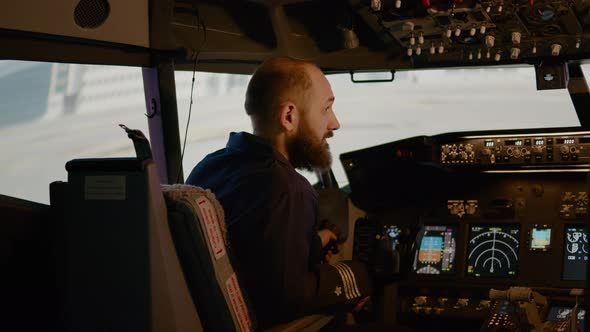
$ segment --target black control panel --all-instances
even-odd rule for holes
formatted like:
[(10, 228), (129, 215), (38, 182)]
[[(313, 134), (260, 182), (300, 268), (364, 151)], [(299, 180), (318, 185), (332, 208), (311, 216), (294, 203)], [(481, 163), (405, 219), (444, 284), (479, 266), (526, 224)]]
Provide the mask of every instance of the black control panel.
[[(417, 330), (438, 329), (440, 320), (466, 319), (482, 330), (516, 329), (523, 324), (522, 317), (511, 303), (492, 300), (488, 294), (491, 288), (505, 290), (515, 285), (530, 288), (547, 297), (548, 302), (540, 314), (546, 321), (549, 307), (572, 308), (577, 301), (571, 290), (585, 288), (589, 245), (588, 206), (588, 164), (590, 160), (590, 132), (550, 132), (528, 133), (478, 133), (424, 137), (385, 144), (377, 148), (344, 154), (340, 157), (349, 163), (347, 168), (353, 202), (368, 213), (355, 228), (355, 255), (367, 258), (373, 255), (369, 246), (362, 247), (360, 239), (375, 241), (375, 237), (393, 242), (391, 258), (396, 256), (398, 279), (400, 319)], [(390, 153), (401, 146), (406, 153), (400, 156)], [(377, 229), (380, 233), (377, 237), (369, 231)], [(566, 324), (556, 320), (555, 325)], [(384, 167), (380, 160), (387, 160)]]
[(490, 135), (461, 137), (455, 140), (441, 143), (439, 156), (441, 164), (448, 165), (546, 165), (567, 163), (586, 164), (590, 163), (590, 132), (546, 134), (542, 133), (535, 134), (505, 135), (494, 136)]

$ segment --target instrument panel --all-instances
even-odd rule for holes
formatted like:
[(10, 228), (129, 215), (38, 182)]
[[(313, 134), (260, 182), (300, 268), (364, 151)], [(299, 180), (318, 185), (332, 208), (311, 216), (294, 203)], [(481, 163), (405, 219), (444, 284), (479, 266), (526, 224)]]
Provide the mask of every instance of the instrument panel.
[[(350, 183), (352, 201), (367, 212), (362, 225), (374, 224), (376, 230), (396, 229), (396, 234), (407, 234), (397, 238), (393, 256), (398, 258), (400, 311), (416, 324), (422, 324), (424, 316), (453, 319), (458, 317), (482, 320), (499, 305), (488, 298), (490, 288), (505, 289), (515, 285), (529, 287), (555, 299), (550, 307), (572, 308), (576, 300), (569, 292), (575, 288), (586, 288), (586, 265), (590, 251), (588, 217), (588, 183), (590, 156), (590, 132), (569, 131), (533, 132), (463, 133), (414, 138), (341, 155)], [(357, 225), (355, 231), (354, 256), (363, 251), (356, 233), (366, 229)]]
[(454, 141), (442, 143), (440, 147), (440, 162), (444, 165), (538, 165), (569, 164), (588, 164), (590, 160), (590, 133), (572, 133), (553, 135), (544, 134), (512, 135), (472, 137), (463, 137)]

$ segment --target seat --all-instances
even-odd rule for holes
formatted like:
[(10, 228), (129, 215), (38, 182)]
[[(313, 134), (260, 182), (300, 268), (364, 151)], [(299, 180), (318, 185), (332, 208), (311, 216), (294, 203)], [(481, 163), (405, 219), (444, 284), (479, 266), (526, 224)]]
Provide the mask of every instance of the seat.
[(68, 180), (59, 191), (57, 186), (51, 186), (55, 191), (52, 195), (63, 192), (64, 227), (63, 262), (62, 299), (65, 331), (202, 331), (199, 317), (190, 295), (169, 231), (166, 207), (153, 161), (134, 158), (96, 159), (73, 160), (67, 163)]
[[(211, 192), (199, 188), (179, 185), (161, 188), (147, 140), (141, 132), (125, 129), (133, 141), (137, 154), (137, 158), (110, 158), (73, 160), (67, 163), (68, 182), (55, 182), (50, 185), (52, 207), (59, 211), (63, 222), (57, 232), (64, 235), (59, 256), (60, 311), (63, 315), (63, 331), (192, 331), (257, 331), (256, 321), (234, 271), (224, 233), (223, 211)], [(276, 327), (271, 331), (316, 331), (330, 320), (327, 316), (313, 315)]]
[(198, 314), (190, 295), (169, 230), (166, 207), (148, 142), (141, 132), (125, 128), (136, 149), (137, 158), (78, 159), (67, 162), (68, 182), (55, 182), (50, 185), (52, 207), (59, 212), (61, 220), (57, 231), (62, 243), (58, 247), (57, 261), (60, 290), (60, 309), (64, 331), (202, 331)]
[[(249, 303), (247, 295), (241, 287), (233, 266), (231, 248), (227, 241), (223, 209), (211, 191), (194, 186), (193, 185), (163, 185), (162, 189), (168, 206), (170, 228), (179, 258), (185, 274), (193, 300), (201, 314), (201, 321), (205, 331), (257, 331), (255, 315)], [(272, 327), (269, 331), (317, 331), (331, 320), (332, 316), (318, 315), (311, 315), (291, 322)]]

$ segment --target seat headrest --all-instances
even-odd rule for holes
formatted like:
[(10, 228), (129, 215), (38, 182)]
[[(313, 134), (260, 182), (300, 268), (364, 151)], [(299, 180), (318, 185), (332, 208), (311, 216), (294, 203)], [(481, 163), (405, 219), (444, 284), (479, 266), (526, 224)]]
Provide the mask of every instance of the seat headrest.
[(176, 201), (186, 201), (195, 207), (199, 217), (202, 220), (210, 220), (219, 225), (224, 244), (228, 245), (224, 211), (214, 194), (209, 189), (205, 189), (191, 185), (177, 184), (170, 185), (162, 184), (161, 186), (163, 194), (167, 204), (170, 204)]

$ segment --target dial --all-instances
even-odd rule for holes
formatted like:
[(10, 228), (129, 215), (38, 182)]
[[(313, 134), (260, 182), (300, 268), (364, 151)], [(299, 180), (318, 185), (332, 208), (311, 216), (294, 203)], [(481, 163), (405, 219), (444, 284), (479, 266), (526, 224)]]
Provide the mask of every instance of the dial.
[(511, 277), (516, 276), (518, 265), (519, 237), (519, 230), (518, 226), (490, 225), (486, 226), (472, 225), (470, 229), (468, 261), (468, 275), (479, 277)]

